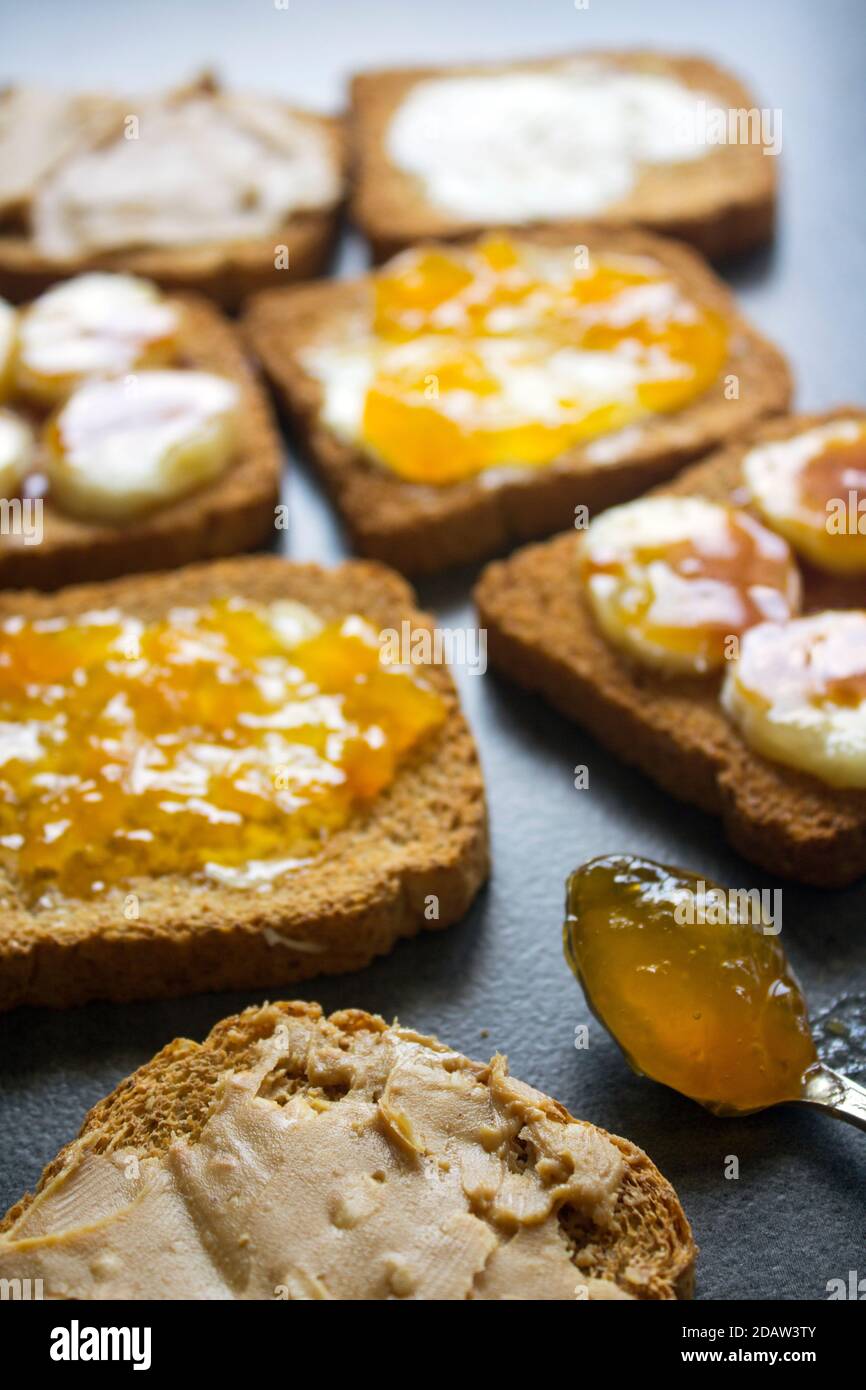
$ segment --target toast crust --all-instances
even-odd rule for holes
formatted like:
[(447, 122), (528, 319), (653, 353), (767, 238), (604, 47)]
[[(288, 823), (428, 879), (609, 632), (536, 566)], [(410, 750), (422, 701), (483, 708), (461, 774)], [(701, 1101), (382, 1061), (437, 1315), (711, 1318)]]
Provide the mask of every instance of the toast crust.
[[(125, 1000), (267, 986), (358, 969), (422, 927), (442, 928), (462, 918), (488, 873), (488, 837), (483, 782), (473, 739), (461, 712), (453, 682), (445, 667), (430, 665), (424, 673), (446, 703), (446, 722), (402, 764), (392, 785), (327, 840), (315, 861), (285, 874), (264, 891), (196, 882), (176, 875), (138, 879), (99, 898), (28, 910), (8, 875), (0, 874), (0, 1010), (24, 1004), (65, 1006), (93, 999)], [(71, 616), (114, 604), (143, 619), (157, 618), (174, 604), (192, 606), (231, 594), (257, 603), (294, 598), (329, 620), (359, 612), (385, 629), (409, 618), (416, 628), (434, 621), (416, 611), (414, 594), (404, 580), (375, 564), (351, 561), (332, 570), (260, 555), (196, 566), (175, 572), (71, 588), (52, 598), (31, 593), (0, 595), (0, 616)], [(126, 921), (123, 910), (127, 893), (137, 897), (139, 918)], [(429, 920), (424, 911), (432, 894), (438, 899), (438, 918)]]
[[(544, 70), (578, 58), (669, 74), (687, 86), (715, 97), (723, 109), (752, 111), (757, 104), (748, 90), (729, 73), (701, 57), (665, 55), (645, 50), (581, 52), (528, 62), (378, 70), (358, 74), (351, 83), (351, 111), (356, 174), (351, 209), (353, 217), (369, 240), (376, 260), (383, 260), (414, 241), (426, 238), (446, 238), (483, 230), (482, 225), (463, 221), (428, 203), (420, 180), (393, 165), (386, 152), (386, 133), (392, 117), (413, 86), (429, 78)], [(775, 159), (763, 155), (760, 145), (726, 144), (693, 163), (644, 167), (629, 195), (596, 216), (610, 226), (636, 225), (689, 242), (712, 260), (738, 254), (770, 240), (774, 230), (776, 195)], [(569, 241), (568, 221), (535, 225), (558, 225)]]
[[(768, 761), (750, 749), (717, 702), (721, 677), (669, 678), (634, 665), (601, 636), (579, 587), (574, 558), (576, 536), (573, 531), (487, 567), (474, 591), (481, 625), (487, 629), (489, 662), (518, 685), (539, 692), (564, 715), (578, 722), (627, 763), (637, 766), (673, 796), (722, 818), (728, 840), (743, 857), (776, 875), (819, 886), (836, 887), (849, 884), (866, 872), (866, 791), (833, 790), (811, 776)], [(666, 495), (698, 496), (721, 502), (743, 503), (742, 459), (755, 443), (784, 438), (841, 416), (863, 414), (862, 407), (846, 407), (822, 414), (793, 416), (765, 423), (748, 438), (708, 457), (659, 492)], [(864, 607), (866, 582), (821, 574), (800, 562), (806, 613), (829, 607)]]
[[(83, 1142), (98, 1153), (133, 1151), (141, 1158), (161, 1156), (179, 1138), (194, 1145), (214, 1102), (220, 1077), (250, 1068), (263, 1041), (289, 1019), (313, 1024), (328, 1041), (350, 1053), (360, 1036), (388, 1032), (383, 1019), (352, 1008), (324, 1017), (318, 1004), (295, 1001), (254, 1006), (217, 1024), (202, 1043), (177, 1038), (90, 1110), (75, 1141), (66, 1146), (46, 1167), (34, 1193), (24, 1196), (0, 1221), (0, 1233), (7, 1232), (26, 1211), (37, 1194), (75, 1160)], [(560, 1216), (563, 1233), (582, 1276), (614, 1282), (622, 1292), (643, 1300), (667, 1300), (691, 1297), (697, 1248), (676, 1193), (645, 1153), (631, 1142), (599, 1130), (620, 1152), (626, 1167), (609, 1228), (591, 1227), (570, 1219), (566, 1210)], [(553, 1123), (575, 1122), (569, 1112), (556, 1101), (537, 1093), (535, 1102)], [(483, 1085), (489, 1068), (460, 1059)], [(441, 1049), (436, 1039), (424, 1039), (433, 1050)]]
[[(60, 280), (91, 271), (116, 271), (149, 278), (171, 292), (198, 292), (227, 309), (236, 309), (248, 295), (267, 287), (314, 278), (326, 269), (337, 236), (340, 214), (339, 203), (324, 209), (299, 212), (269, 237), (247, 241), (193, 246), (127, 249), (63, 260), (43, 255), (27, 235), (11, 232), (0, 233), (0, 296), (14, 303), (29, 301)], [(322, 131), (338, 168), (344, 177), (348, 158), (346, 135), (341, 119), (290, 109), (296, 117)], [(286, 247), (289, 264), (280, 270), (275, 265), (277, 247)]]
[[(729, 359), (716, 385), (675, 415), (656, 416), (616, 437), (607, 435), (569, 451), (547, 467), (504, 471), (444, 486), (412, 484), (374, 462), (360, 449), (342, 440), (321, 422), (322, 388), (300, 365), (302, 352), (341, 321), (348, 335), (363, 315), (369, 294), (369, 279), (318, 284), (291, 290), (266, 292), (250, 301), (244, 320), (248, 339), (296, 426), (300, 441), (315, 461), (359, 552), (383, 561), (412, 576), (487, 558), (517, 543), (552, 534), (569, 524), (579, 503), (595, 510), (630, 498), (673, 475), (685, 463), (720, 445), (764, 416), (783, 411), (790, 401), (791, 377), (783, 355), (744, 320), (728, 290), (691, 249), (635, 230), (612, 230), (593, 222), (573, 225), (574, 244), (594, 250), (651, 256), (678, 277), (686, 289), (728, 317), (732, 327)], [(518, 239), (563, 246), (561, 232), (520, 233)], [(724, 380), (731, 374), (739, 379), (739, 398), (726, 399)]]
[(242, 394), (238, 412), (238, 448), (226, 470), (209, 485), (124, 525), (93, 524), (68, 516), (46, 499), (43, 510), (43, 537), (39, 544), (25, 544), (21, 536), (0, 535), (0, 587), (33, 587), (49, 591), (73, 583), (114, 578), (123, 574), (171, 568), (260, 546), (272, 538), (281, 476), (281, 447), (268, 403), (248, 363), (234, 327), (205, 299), (188, 296), (169, 301), (180, 309), (180, 359), (185, 366), (222, 375), (239, 385)]

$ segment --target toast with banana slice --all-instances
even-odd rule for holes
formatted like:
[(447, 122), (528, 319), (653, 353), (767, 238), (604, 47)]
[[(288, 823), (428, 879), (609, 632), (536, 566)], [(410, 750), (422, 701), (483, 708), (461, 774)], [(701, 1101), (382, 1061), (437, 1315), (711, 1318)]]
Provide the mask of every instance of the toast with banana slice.
[[(857, 486), (866, 456), (866, 411), (850, 405), (821, 414), (775, 419), (697, 464), (645, 499), (602, 513), (583, 534), (573, 530), (486, 567), (475, 591), (480, 624), (486, 629), (490, 664), (509, 679), (536, 692), (677, 798), (720, 817), (730, 842), (747, 859), (775, 874), (820, 886), (846, 886), (866, 872), (866, 531), (859, 510)], [(710, 528), (734, 516), (738, 531), (719, 530), (721, 544), (699, 553)], [(638, 533), (648, 547), (641, 563), (623, 562), (621, 542), (632, 546)], [(709, 623), (698, 647), (691, 637), (691, 615), (701, 612)], [(673, 522), (687, 524), (691, 537), (661, 534)], [(730, 596), (747, 611), (731, 612)]]
[(164, 296), (149, 282), (121, 275), (91, 274), (63, 283), (21, 310), (4, 309), (0, 330), (7, 324), (7, 352), (0, 340), (0, 482), (4, 524), (0, 530), (0, 587), (30, 587), (47, 590), (84, 581), (109, 579), (128, 573), (171, 568), (262, 546), (275, 536), (282, 461), (281, 446), (268, 403), (231, 324), (215, 306), (199, 296)]

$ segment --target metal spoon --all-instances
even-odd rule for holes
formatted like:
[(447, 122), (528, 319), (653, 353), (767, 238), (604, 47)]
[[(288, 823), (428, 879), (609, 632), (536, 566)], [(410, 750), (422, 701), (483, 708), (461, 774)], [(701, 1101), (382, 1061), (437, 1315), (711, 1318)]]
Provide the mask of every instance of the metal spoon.
[(803, 1095), (795, 1102), (818, 1108), (866, 1132), (866, 1088), (858, 1082), (835, 1071), (823, 1063), (819, 1062), (803, 1076)]
[[(564, 932), (565, 956), (583, 989), (591, 1011), (618, 1043), (634, 1070), (681, 1091), (717, 1115), (743, 1115), (786, 1102), (817, 1108), (866, 1131), (866, 1087), (829, 1066), (818, 1058), (802, 992), (766, 917), (753, 921), (736, 912), (746, 901), (697, 876), (633, 856), (608, 856), (587, 862), (569, 877)], [(788, 1093), (739, 1107), (729, 1097), (696, 1094), (668, 1079), (691, 1068), (695, 1090), (700, 1088), (701, 1061), (692, 1039), (678, 1054), (667, 1039), (676, 1031), (677, 1014), (662, 1013), (679, 987), (688, 1003), (680, 1010), (684, 1033), (706, 1027), (709, 1040), (722, 1019), (718, 1000), (699, 992), (708, 975), (722, 988), (722, 1009), (727, 999), (739, 1009), (744, 990), (735, 988), (739, 979), (758, 989), (757, 1009), (749, 1019), (754, 1033), (743, 1042), (743, 1077), (750, 1075), (746, 1042), (783, 1075), (786, 1057), (773, 1055), (772, 1041), (785, 1031), (802, 1068), (781, 1081)], [(717, 940), (706, 929), (706, 905), (712, 892), (735, 904), (714, 930), (729, 928), (727, 939)], [(646, 1065), (646, 1025), (657, 1017), (660, 1052)], [(713, 951), (724, 947), (724, 981), (714, 968)], [(692, 920), (704, 904), (697, 932), (682, 909), (692, 897)], [(608, 1017), (613, 1003), (622, 1016), (619, 1034)], [(618, 994), (625, 969), (633, 986)], [(712, 1060), (707, 1067), (707, 1086), (713, 1073)], [(865, 1031), (858, 1015), (854, 1031)], [(695, 995), (688, 994), (695, 976)]]

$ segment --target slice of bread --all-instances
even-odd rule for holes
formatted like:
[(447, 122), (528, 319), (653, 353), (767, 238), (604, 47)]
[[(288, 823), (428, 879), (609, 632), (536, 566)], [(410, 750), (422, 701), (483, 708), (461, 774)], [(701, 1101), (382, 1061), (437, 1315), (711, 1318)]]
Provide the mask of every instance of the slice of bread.
[[(729, 841), (746, 858), (774, 874), (821, 886), (844, 886), (866, 872), (866, 791), (835, 790), (815, 778), (762, 758), (750, 749), (719, 705), (720, 677), (672, 679), (633, 664), (601, 636), (581, 591), (576, 568), (577, 533), (572, 531), (486, 568), (475, 591), (480, 623), (487, 631), (489, 662), (518, 684), (543, 694), (557, 709), (583, 726), (625, 761), (639, 767), (671, 794), (722, 818)], [(718, 452), (687, 471), (659, 493), (743, 504), (742, 458), (755, 442), (784, 438), (836, 416), (864, 413), (859, 406), (814, 416), (793, 416), (766, 423), (747, 439)], [(863, 607), (866, 601), (865, 581), (829, 577), (802, 565), (805, 613), (829, 607)]]
[[(253, 240), (190, 245), (129, 248), (62, 259), (44, 254), (29, 231), (27, 207), (12, 209), (8, 218), (0, 218), (0, 297), (16, 302), (28, 301), (59, 280), (92, 270), (122, 271), (151, 279), (170, 291), (196, 291), (233, 310), (249, 295), (268, 286), (309, 279), (323, 272), (330, 257), (339, 227), (340, 199), (325, 208), (297, 212), (270, 236)], [(294, 117), (323, 136), (341, 180), (346, 176), (347, 144), (342, 120), (288, 107), (284, 108)], [(185, 92), (216, 92), (219, 85), (210, 73), (171, 95), (180, 96)]]
[[(719, 445), (761, 417), (786, 409), (792, 389), (784, 357), (742, 318), (729, 291), (692, 250), (645, 233), (582, 224), (573, 228), (574, 245), (586, 246), (590, 254), (621, 253), (652, 257), (703, 303), (728, 317), (731, 326), (730, 357), (717, 384), (676, 414), (652, 416), (621, 433), (599, 437), (573, 449), (546, 467), (501, 469), (444, 487), (407, 482), (321, 423), (322, 387), (302, 366), (302, 353), (317, 341), (341, 333), (349, 340), (362, 332), (370, 302), (372, 279), (318, 284), (292, 290), (267, 292), (252, 299), (245, 316), (249, 339), (299, 430), (300, 438), (316, 462), (359, 551), (389, 563), (408, 574), (423, 574), (489, 557), (518, 542), (548, 535), (570, 524), (580, 503), (593, 510), (631, 498), (672, 475), (686, 462)], [(537, 233), (516, 238), (553, 246), (564, 246), (561, 233)], [(739, 394), (731, 399), (724, 380), (735, 376)]]
[(249, 295), (273, 286), (313, 279), (326, 270), (337, 235), (339, 217), (337, 209), (330, 212), (300, 212), (269, 238), (256, 241), (122, 252), (61, 261), (42, 255), (25, 235), (0, 235), (0, 297), (15, 303), (27, 302), (58, 281), (93, 270), (129, 273), (153, 280), (170, 292), (187, 291), (200, 293), (229, 310), (236, 310)]
[[(579, 53), (538, 61), (436, 68), (388, 69), (358, 74), (351, 86), (352, 128), (356, 169), (352, 215), (370, 241), (375, 259), (384, 259), (412, 242), (429, 237), (446, 238), (483, 229), (483, 221), (466, 221), (430, 203), (420, 179), (394, 165), (387, 152), (387, 132), (395, 113), (415, 86), (430, 79), (503, 73), (530, 73), (554, 69), (577, 58), (622, 71), (656, 74), (673, 79), (707, 97), (709, 107), (728, 112), (758, 113), (753, 95), (730, 74), (706, 59), (635, 50)], [(764, 154), (761, 143), (720, 143), (704, 157), (693, 161), (642, 166), (631, 192), (594, 216), (612, 226), (637, 225), (686, 240), (711, 258), (722, 258), (768, 241), (773, 235), (776, 198), (776, 160)], [(580, 240), (560, 221), (565, 240)]]
[[(484, 789), (475, 747), (446, 668), (430, 664), (424, 675), (446, 700), (447, 719), (433, 735), (408, 756), (389, 787), (325, 840), (316, 859), (279, 877), (267, 888), (241, 888), (169, 875), (139, 879), (86, 900), (59, 900), (53, 905), (28, 907), (10, 874), (0, 874), (0, 1009), (22, 1004), (63, 1006), (94, 999), (122, 1000), (264, 986), (357, 969), (424, 926), (445, 927), (462, 917), (488, 873), (488, 852)], [(70, 616), (114, 606), (145, 620), (155, 620), (176, 605), (192, 607), (232, 596), (263, 604), (283, 598), (302, 602), (328, 621), (357, 612), (382, 628), (432, 626), (432, 620), (415, 611), (413, 592), (401, 578), (374, 564), (351, 561), (331, 571), (263, 555), (213, 563), (162, 574), (68, 589), (55, 596), (8, 593), (0, 596), (0, 618)], [(129, 921), (123, 909), (127, 893), (136, 896), (138, 917)], [(438, 900), (438, 918), (426, 910), (431, 894)]]
[(133, 572), (165, 569), (258, 547), (273, 537), (282, 463), (281, 447), (267, 400), (249, 365), (234, 327), (206, 300), (192, 295), (169, 301), (180, 309), (179, 364), (223, 376), (239, 384), (243, 395), (238, 414), (238, 446), (235, 458), (215, 482), (125, 525), (91, 524), (67, 515), (45, 499), (41, 541), (31, 544), (18, 530), (0, 534), (0, 587), (31, 587), (48, 590), (83, 581), (107, 579)]
[[(90, 1111), (78, 1136), (46, 1167), (35, 1194), (21, 1199), (0, 1223), (0, 1275), (43, 1278), (47, 1298), (203, 1298), (625, 1299), (668, 1300), (691, 1295), (696, 1246), (675, 1192), (639, 1147), (573, 1117), (556, 1101), (509, 1077), (504, 1057), (478, 1064), (424, 1036), (351, 1008), (326, 1018), (317, 1004), (295, 1002), (257, 1005), (217, 1024), (203, 1043), (176, 1039)], [(136, 1228), (146, 1221), (148, 1260), (140, 1259)], [(177, 1217), (169, 1229), (161, 1223), (167, 1195)], [(219, 1200), (228, 1170), (232, 1200)], [(229, 1149), (228, 1133), (248, 1140)], [(255, 1096), (256, 1119), (246, 1123)]]

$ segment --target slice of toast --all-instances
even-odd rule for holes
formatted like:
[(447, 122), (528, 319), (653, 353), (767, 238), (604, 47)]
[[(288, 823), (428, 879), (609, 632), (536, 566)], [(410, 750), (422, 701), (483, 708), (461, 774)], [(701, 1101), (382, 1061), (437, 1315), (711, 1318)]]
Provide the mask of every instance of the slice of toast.
[[(43, 1279), (46, 1297), (106, 1298), (611, 1299), (671, 1300), (691, 1295), (696, 1246), (675, 1192), (640, 1148), (574, 1117), (558, 1102), (509, 1077), (504, 1057), (478, 1064), (422, 1035), (351, 1008), (324, 1018), (317, 1004), (295, 1002), (257, 1005), (218, 1023), (202, 1044), (176, 1039), (90, 1111), (78, 1136), (46, 1167), (35, 1194), (22, 1198), (0, 1223), (0, 1275)], [(140, 1259), (139, 1229), (145, 1224), (148, 1259)], [(221, 1200), (227, 1173), (231, 1200)], [(246, 1140), (229, 1148), (229, 1134)]]
[[(337, 234), (340, 215), (340, 197), (328, 206), (295, 213), (268, 237), (245, 241), (217, 242), (207, 244), (127, 248), (63, 259), (44, 254), (29, 231), (27, 206), (4, 210), (11, 214), (0, 218), (0, 296), (17, 303), (30, 300), (57, 281), (89, 271), (121, 271), (153, 280), (169, 291), (196, 291), (233, 310), (250, 294), (265, 287), (313, 278), (326, 268)], [(348, 152), (343, 120), (285, 106), (289, 114), (322, 135), (341, 181), (345, 180)], [(187, 91), (217, 91), (219, 84), (211, 74), (206, 74), (174, 95)], [(90, 98), (98, 108), (99, 97)]]
[[(524, 550), (484, 570), (475, 592), (480, 624), (487, 629), (489, 662), (518, 684), (541, 693), (560, 711), (582, 725), (625, 761), (639, 767), (671, 794), (722, 818), (726, 835), (740, 854), (774, 874), (821, 886), (844, 886), (866, 872), (866, 791), (832, 789), (816, 778), (762, 758), (748, 747), (719, 704), (720, 677), (670, 678), (633, 664), (602, 637), (581, 591), (576, 567), (576, 531)], [(851, 407), (821, 415), (788, 417), (765, 423), (748, 438), (710, 456), (658, 492), (743, 505), (742, 459), (751, 446), (760, 441), (783, 438), (837, 416), (864, 413)], [(801, 564), (805, 613), (831, 607), (864, 607), (865, 582), (822, 575)]]
[(29, 544), (25, 534), (10, 528), (0, 533), (0, 587), (31, 587), (49, 590), (73, 583), (113, 578), (128, 573), (169, 568), (262, 546), (273, 536), (282, 464), (281, 446), (267, 400), (249, 365), (234, 327), (206, 300), (191, 295), (169, 301), (180, 310), (179, 364), (225, 377), (239, 384), (242, 394), (238, 415), (237, 453), (222, 475), (205, 487), (124, 525), (92, 524), (66, 515), (47, 498), (44, 503), (41, 541)]
[[(22, 1004), (64, 1006), (96, 998), (122, 1000), (264, 986), (357, 969), (424, 926), (445, 927), (462, 917), (488, 873), (488, 852), (484, 787), (473, 740), (462, 714), (451, 677), (443, 666), (430, 664), (424, 675), (447, 703), (445, 723), (405, 759), (389, 787), (325, 840), (317, 858), (278, 877), (266, 888), (241, 888), (172, 875), (137, 879), (87, 900), (57, 899), (53, 905), (28, 907), (10, 874), (0, 874), (0, 1009)], [(175, 606), (192, 607), (230, 596), (264, 604), (281, 598), (303, 602), (327, 622), (356, 612), (381, 628), (432, 626), (432, 620), (415, 611), (413, 592), (401, 578), (374, 564), (353, 561), (332, 570), (261, 555), (195, 566), (169, 573), (67, 589), (55, 596), (8, 593), (0, 596), (0, 620), (16, 615), (27, 617), (71, 616), (114, 606), (131, 615), (153, 621)], [(128, 921), (123, 902), (129, 892), (136, 897), (138, 918)], [(438, 918), (426, 911), (431, 894), (438, 900)]]
[[(761, 117), (752, 94), (730, 74), (706, 59), (635, 50), (581, 53), (537, 61), (436, 68), (387, 69), (358, 74), (351, 86), (351, 115), (356, 172), (351, 214), (370, 241), (375, 259), (382, 260), (414, 241), (430, 237), (445, 238), (482, 230), (484, 221), (464, 220), (430, 202), (419, 178), (395, 166), (387, 153), (387, 132), (393, 117), (413, 88), (429, 79), (552, 70), (578, 58), (628, 72), (644, 72), (669, 77), (704, 95), (712, 109)], [(773, 235), (776, 198), (776, 159), (765, 154), (760, 143), (720, 143), (700, 160), (642, 166), (631, 192), (594, 216), (612, 226), (638, 225), (688, 241), (712, 259), (726, 257), (768, 241)], [(565, 241), (573, 239), (567, 223), (560, 222)]]
[[(727, 440), (763, 416), (784, 410), (790, 400), (791, 378), (783, 355), (744, 320), (727, 288), (690, 249), (645, 233), (583, 224), (573, 228), (574, 245), (586, 246), (590, 254), (620, 253), (652, 257), (705, 305), (727, 316), (731, 326), (730, 355), (717, 384), (676, 414), (653, 416), (617, 434), (601, 436), (569, 451), (546, 467), (499, 469), (461, 482), (440, 486), (407, 482), (334, 433), (321, 422), (322, 386), (302, 368), (302, 354), (313, 344), (340, 329), (349, 339), (361, 332), (370, 304), (372, 278), (317, 284), (293, 290), (266, 292), (250, 301), (245, 320), (249, 340), (297, 426), (301, 440), (316, 462), (358, 549), (409, 574), (422, 574), (486, 558), (522, 541), (548, 535), (570, 524), (578, 504), (596, 509), (631, 498), (672, 475), (688, 461)], [(564, 246), (560, 233), (537, 233), (517, 238), (554, 246)], [(724, 384), (727, 378), (738, 379), (736, 399)]]

